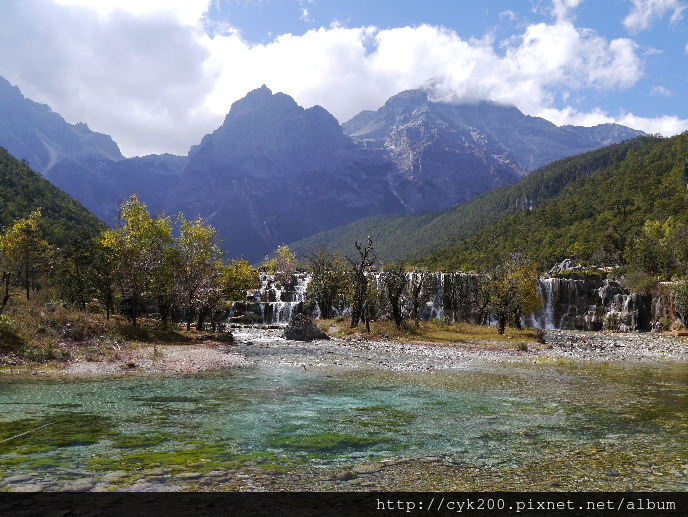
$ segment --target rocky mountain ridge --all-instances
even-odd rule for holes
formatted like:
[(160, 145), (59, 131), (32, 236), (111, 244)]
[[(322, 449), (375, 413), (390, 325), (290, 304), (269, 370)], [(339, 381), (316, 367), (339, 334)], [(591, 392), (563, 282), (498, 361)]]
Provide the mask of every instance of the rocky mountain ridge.
[(533, 170), (559, 159), (643, 135), (643, 132), (612, 124), (606, 124), (593, 127), (557, 126), (544, 119), (525, 115), (516, 108), (491, 102), (453, 103), (433, 100), (426, 90), (409, 90), (393, 96), (377, 111), (365, 111), (343, 124), (344, 132), (365, 147), (383, 150), (398, 168), (390, 178), (390, 183), (409, 210), (416, 213), (437, 212), (470, 200), (492, 189), (514, 183)]
[(21, 160), (26, 160), (31, 167), (48, 176), (51, 169), (63, 159), (68, 158), (74, 160), (96, 157), (117, 161), (124, 159), (117, 145), (110, 136), (92, 131), (85, 123), (70, 124), (48, 106), (25, 98), (19, 89), (0, 76), (0, 145), (7, 149), (12, 155)]
[(436, 212), (460, 204), (497, 187), (515, 183), (539, 163), (641, 133), (627, 128), (559, 128), (544, 120), (525, 116), (518, 109), (489, 103), (462, 105), (432, 101), (426, 91), (412, 90), (393, 96), (380, 110), (363, 112), (342, 125), (321, 106), (302, 108), (289, 96), (261, 86), (233, 104), (222, 125), (191, 148), (187, 156), (159, 155), (124, 158), (110, 137), (90, 131), (85, 125), (70, 125), (47, 107), (24, 98), (17, 88), (0, 80), (0, 124), (0, 143), (20, 158), (24, 158), (51, 181), (75, 197), (107, 223), (115, 223), (119, 203), (134, 191), (156, 212), (185, 212), (188, 217), (202, 216), (215, 225), (227, 251), (256, 261), (278, 246), (371, 215)]

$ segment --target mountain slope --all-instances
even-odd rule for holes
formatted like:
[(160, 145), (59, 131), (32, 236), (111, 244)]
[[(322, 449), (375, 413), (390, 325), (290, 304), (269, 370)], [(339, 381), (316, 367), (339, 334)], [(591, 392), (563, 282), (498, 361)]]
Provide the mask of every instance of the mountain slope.
[(65, 158), (53, 166), (47, 176), (51, 182), (77, 199), (102, 220), (111, 225), (117, 221), (119, 206), (134, 192), (146, 202), (152, 212), (175, 212), (174, 208), (165, 204), (167, 192), (176, 186), (188, 160), (187, 157), (165, 154), (129, 158), (115, 161), (97, 157), (77, 159)]
[(93, 235), (105, 228), (104, 224), (80, 204), (65, 193), (54, 186), (26, 164), (18, 160), (0, 146), (0, 228), (6, 227), (19, 218), (26, 217), (36, 208), (42, 208), (43, 219), (42, 224), (47, 239), (58, 246), (64, 244), (84, 231), (89, 235)]
[(200, 214), (216, 227), (225, 247), (233, 254), (242, 255), (251, 260), (258, 260), (281, 244), (372, 214), (402, 212), (403, 206), (389, 189), (387, 176), (393, 165), (378, 153), (358, 147), (344, 134), (335, 118), (318, 105), (304, 110), (290, 97), (263, 87), (249, 93), (246, 97), (234, 103), (222, 126), (202, 140), (189, 154), (189, 160), (179, 185), (165, 202), (184, 211), (190, 218)]
[(646, 221), (665, 221), (671, 216), (677, 224), (688, 223), (688, 194), (684, 169), (688, 155), (688, 132), (671, 138), (648, 137), (639, 139), (633, 149), (624, 156), (616, 156), (608, 166), (570, 182), (559, 194), (533, 210), (521, 211), (483, 228), (480, 232), (467, 239), (423, 259), (420, 263), (435, 268), (478, 268), (496, 264), (512, 251), (524, 252), (546, 267), (567, 257), (586, 263), (593, 262), (610, 263), (627, 254)]
[(393, 96), (377, 112), (365, 111), (343, 125), (345, 132), (366, 147), (384, 150), (398, 168), (390, 176), (390, 184), (409, 211), (418, 213), (440, 211), (467, 201), (494, 188), (514, 183), (530, 171), (556, 160), (645, 134), (622, 126), (607, 124), (590, 128), (570, 126), (559, 127), (544, 119), (525, 115), (516, 108), (491, 102), (457, 103), (433, 101), (426, 90), (409, 90)]
[(58, 114), (53, 112), (48, 106), (37, 103), (24, 97), (19, 89), (0, 76), (0, 145), (6, 148), (13, 156), (27, 161), (32, 168), (45, 174), (63, 158), (80, 159), (94, 156), (113, 160), (123, 159), (119, 149), (110, 136), (92, 131), (83, 123), (69, 124)]
[(641, 138), (555, 162), (532, 173), (518, 183), (489, 192), (467, 203), (455, 207), (442, 213), (416, 216), (382, 217), (366, 218), (348, 225), (320, 233), (291, 244), (292, 249), (300, 256), (305, 256), (318, 249), (351, 250), (355, 241), (363, 241), (368, 234), (373, 238), (378, 258), (386, 261), (416, 259), (437, 251), (479, 232), (487, 226), (515, 213), (531, 209), (556, 196), (569, 184), (580, 178), (604, 169), (621, 160), (632, 150), (643, 146)]

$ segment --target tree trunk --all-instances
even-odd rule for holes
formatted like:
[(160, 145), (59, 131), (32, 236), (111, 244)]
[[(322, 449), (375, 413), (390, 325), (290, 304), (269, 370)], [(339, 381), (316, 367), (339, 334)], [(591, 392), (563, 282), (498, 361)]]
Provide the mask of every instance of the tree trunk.
[(0, 304), (0, 314), (2, 314), (8, 302), (11, 295), (9, 291), (10, 275), (8, 272), (5, 272), (2, 277), (2, 281), (5, 285), (5, 292), (3, 296), (2, 301)]
[(25, 283), (26, 299), (29, 300), (30, 298), (30, 293), (29, 272), (29, 256), (28, 251), (25, 258), (24, 270), (25, 276)]
[(501, 336), (505, 333), (506, 321), (506, 316), (501, 315), (499, 319), (498, 328), (498, 332)]
[(132, 304), (131, 311), (131, 318), (132, 324), (135, 328), (137, 325), (137, 314), (138, 296), (134, 294), (132, 295), (131, 304)]
[(198, 332), (202, 331), (206, 316), (207, 316), (207, 311), (203, 309), (201, 309), (200, 311), (199, 309), (198, 319), (196, 329)]

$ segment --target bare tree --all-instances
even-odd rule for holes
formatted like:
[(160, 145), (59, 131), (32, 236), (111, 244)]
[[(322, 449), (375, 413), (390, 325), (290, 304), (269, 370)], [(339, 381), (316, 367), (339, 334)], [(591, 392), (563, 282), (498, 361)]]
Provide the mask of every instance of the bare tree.
[(403, 302), (402, 298), (407, 284), (407, 279), (405, 270), (402, 264), (398, 263), (390, 266), (382, 273), (382, 281), (385, 287), (388, 300), (391, 307), (392, 317), (398, 329), (402, 326), (404, 319), (402, 307)]
[(409, 296), (412, 312), (412, 317), (415, 321), (415, 325), (419, 326), (421, 308), (428, 300), (427, 288), (425, 289), (426, 280), (428, 276), (428, 272), (424, 270), (414, 272), (410, 275), (409, 286)]
[(354, 243), (360, 257), (353, 259), (347, 256), (350, 266), (352, 301), (351, 328), (355, 328), (363, 317), (367, 321), (366, 317), (369, 294), (368, 281), (366, 274), (371, 271), (372, 267), (376, 261), (373, 251), (372, 239), (369, 235), (365, 246), (357, 241)]

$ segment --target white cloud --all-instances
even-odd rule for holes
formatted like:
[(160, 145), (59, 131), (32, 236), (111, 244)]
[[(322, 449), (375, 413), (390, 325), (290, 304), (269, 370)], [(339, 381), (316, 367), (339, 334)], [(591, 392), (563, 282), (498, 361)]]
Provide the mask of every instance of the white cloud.
[(660, 19), (670, 12), (672, 13), (670, 20), (671, 24), (675, 23), (681, 19), (683, 11), (688, 7), (679, 0), (630, 0), (633, 5), (631, 10), (623, 21), (624, 26), (632, 33), (637, 33), (647, 29)]
[(232, 102), (262, 84), (293, 96), (302, 106), (322, 105), (343, 122), (363, 109), (375, 109), (399, 91), (431, 84), (437, 98), (467, 101), (488, 99), (513, 104), (528, 114), (550, 113), (555, 101), (583, 89), (609, 90), (633, 86), (643, 74), (643, 63), (633, 40), (625, 38), (609, 40), (592, 30), (575, 27), (569, 16), (580, 0), (561, 0), (554, 3), (559, 15), (552, 23), (532, 24), (506, 42), (496, 42), (490, 37), (465, 40), (451, 30), (427, 25), (381, 29), (374, 27), (347, 28), (337, 25), (311, 30), (301, 35), (283, 34), (266, 44), (250, 44), (232, 26), (214, 27), (213, 36), (206, 34), (203, 17), (208, 0), (186, 1), (53, 0), (27, 0), (0, 3), (0, 18), (6, 21), (0, 35), (0, 46), (7, 51), (0, 53), (0, 74), (19, 86), (28, 97), (44, 102), (71, 121), (87, 121), (94, 129), (111, 134), (127, 155), (155, 152), (184, 152), (221, 123)]
[(629, 113), (622, 112), (617, 116), (612, 116), (600, 109), (596, 109), (589, 112), (581, 112), (573, 108), (569, 107), (564, 109), (547, 108), (536, 114), (547, 119), (558, 125), (569, 125), (591, 126), (606, 123), (615, 123), (641, 130), (649, 134), (660, 134), (664, 136), (672, 136), (688, 129), (688, 119), (681, 119), (675, 116), (666, 115), (655, 117), (642, 117)]
[(57, 5), (87, 7), (96, 11), (99, 17), (103, 20), (118, 12), (125, 12), (137, 16), (149, 17), (163, 15), (168, 15), (187, 25), (195, 25), (208, 9), (211, 0), (53, 0)]
[(660, 85), (658, 85), (651, 88), (651, 94), (656, 96), (671, 97), (673, 94), (673, 92), (664, 87)]
[[(642, 74), (642, 63), (636, 54), (633, 42), (626, 39), (608, 41), (591, 31), (576, 29), (569, 21), (560, 21), (555, 25), (539, 24), (530, 26), (523, 35), (505, 48), (503, 55), (498, 54), (490, 40), (464, 40), (452, 31), (427, 25), (380, 30), (376, 28), (347, 28), (336, 26), (309, 31), (302, 36), (282, 35), (269, 44), (250, 46), (236, 33), (223, 38), (207, 39), (206, 44), (211, 56), (206, 64), (217, 78), (214, 91), (205, 102), (212, 111), (223, 112), (229, 107), (228, 100), (240, 97), (249, 89), (264, 83), (293, 96), (303, 105), (321, 104), (343, 121), (366, 108), (374, 108), (399, 91), (432, 83), (438, 98), (469, 101), (487, 99), (514, 104), (528, 112), (550, 105), (558, 88), (588, 87), (604, 89), (630, 86)], [(237, 74), (237, 70), (249, 72)]]
[(571, 14), (580, 4), (583, 0), (552, 0), (552, 13), (557, 20), (566, 20), (570, 19)]
[(301, 9), (300, 20), (304, 21), (305, 22), (313, 22), (313, 18), (312, 18), (308, 9), (309, 8), (302, 7)]

